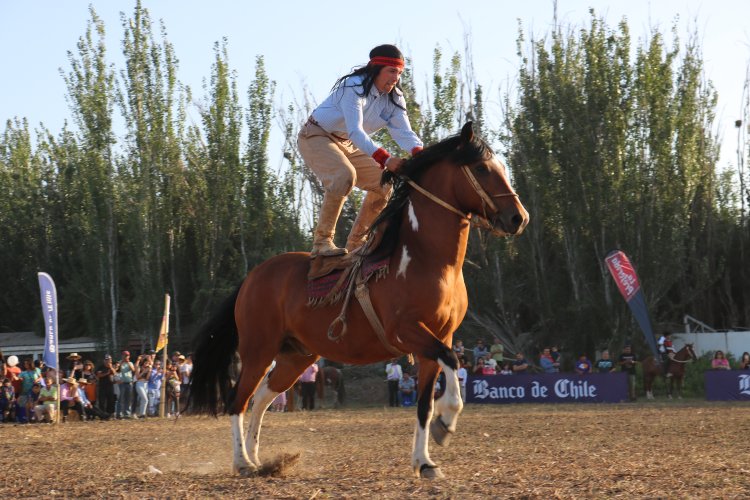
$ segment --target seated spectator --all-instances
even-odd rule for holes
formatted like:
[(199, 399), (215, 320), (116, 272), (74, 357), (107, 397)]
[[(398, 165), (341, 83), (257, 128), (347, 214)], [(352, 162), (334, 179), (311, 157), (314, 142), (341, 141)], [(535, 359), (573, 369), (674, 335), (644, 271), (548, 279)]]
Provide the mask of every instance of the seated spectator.
[(711, 364), (713, 370), (731, 370), (728, 359), (724, 355), (723, 351), (717, 350)]
[(2, 379), (2, 386), (0, 386), (0, 422), (7, 422), (15, 420), (14, 411), (16, 400), (15, 392), (10, 379), (6, 377)]
[(554, 373), (559, 372), (559, 364), (555, 362), (551, 355), (551, 351), (550, 348), (544, 348), (542, 353), (540, 356), (540, 365), (544, 373)]
[(81, 396), (78, 392), (84, 392), (80, 390), (76, 379), (70, 377), (62, 380), (65, 382), (61, 385), (60, 394), (60, 407), (63, 418), (63, 422), (66, 422), (71, 409), (75, 410), (81, 418), (85, 417)]
[(41, 392), (42, 386), (41, 382), (37, 382), (33, 384), (32, 389), (29, 393), (27, 397), (26, 404), (26, 415), (28, 416), (29, 422), (35, 422), (37, 421), (34, 413), (34, 409), (38, 402), (39, 397)]
[(44, 380), (44, 387), (41, 389), (38, 400), (38, 404), (34, 408), (34, 410), (37, 422), (40, 422), (44, 421), (50, 423), (54, 421), (56, 417), (56, 404), (58, 392), (58, 388), (53, 377), (54, 370), (48, 370)]
[(529, 364), (521, 352), (518, 352), (512, 365), (512, 370), (514, 374), (523, 374), (527, 373), (529, 368)]
[(497, 371), (496, 368), (497, 364), (494, 359), (487, 357), (489, 358), (485, 358), (484, 366), (482, 372), (483, 375), (496, 375)]
[(483, 340), (479, 339), (476, 346), (473, 350), (473, 358), (475, 363), (477, 363), (479, 359), (486, 357), (489, 353), (485, 345), (484, 344)]
[(610, 358), (610, 354), (608, 350), (604, 350), (600, 359), (596, 361), (595, 365), (597, 372), (602, 373), (609, 373), (613, 370), (614, 366), (614, 361)]
[(511, 363), (507, 362), (509, 363), (505, 363), (502, 369), (499, 373), (501, 374), (499, 375), (512, 375), (513, 373), (512, 369), (511, 368)]
[(415, 404), (415, 382), (411, 377), (408, 372), (404, 372), (402, 378), (399, 382), (399, 391), (401, 403), (402, 406), (411, 406)]
[(478, 375), (482, 375), (484, 371), (485, 362), (484, 358), (480, 358), (475, 365), (473, 369), (473, 374)]
[(575, 370), (579, 375), (583, 375), (591, 373), (592, 368), (592, 364), (585, 354), (581, 354), (576, 362), (575, 366)]
[(742, 370), (750, 370), (750, 353), (746, 352), (744, 352), (741, 358), (739, 365), (739, 369)]
[(456, 341), (453, 347), (454, 352), (459, 360), (462, 361), (465, 359), (465, 349), (462, 340), (456, 340)]
[(86, 386), (90, 383), (84, 378), (82, 378), (78, 381), (79, 385), (79, 389), (78, 394), (80, 398), (84, 414), (80, 415), (86, 420), (93, 420), (97, 417), (103, 420), (109, 420), (110, 415), (91, 403), (87, 396)]

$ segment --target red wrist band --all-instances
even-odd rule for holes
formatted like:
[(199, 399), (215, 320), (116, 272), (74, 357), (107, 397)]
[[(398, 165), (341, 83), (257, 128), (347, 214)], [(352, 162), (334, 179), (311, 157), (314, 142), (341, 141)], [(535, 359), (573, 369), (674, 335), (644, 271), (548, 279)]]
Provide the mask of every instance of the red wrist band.
[(418, 147), (414, 147), (411, 151), (411, 155), (413, 156), (421, 152), (424, 149), (420, 146), (416, 146)]
[(388, 159), (390, 155), (386, 150), (382, 148), (378, 148), (372, 155), (375, 160), (381, 167), (381, 168), (385, 168), (385, 164)]

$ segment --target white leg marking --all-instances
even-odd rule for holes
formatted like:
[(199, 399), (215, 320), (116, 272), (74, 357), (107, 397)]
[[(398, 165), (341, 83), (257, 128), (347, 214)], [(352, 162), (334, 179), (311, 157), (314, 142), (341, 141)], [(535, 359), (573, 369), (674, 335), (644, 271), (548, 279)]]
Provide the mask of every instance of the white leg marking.
[(463, 404), (460, 392), (460, 387), (456, 371), (446, 365), (441, 359), (437, 361), (445, 374), (446, 386), (446, 390), (442, 397), (436, 401), (436, 413), (451, 432), (455, 432), (458, 415), (462, 410)]
[(268, 386), (268, 376), (265, 376), (258, 390), (254, 393), (253, 403), (250, 416), (250, 420), (245, 443), (246, 450), (251, 462), (256, 466), (260, 467), (261, 463), (258, 457), (259, 442), (259, 438), (263, 417), (268, 407), (279, 393), (272, 391)]
[(409, 202), (408, 211), (408, 216), (410, 223), (411, 227), (414, 232), (418, 232), (419, 228), (419, 224), (412, 204), (410, 200)]
[(234, 472), (239, 472), (243, 469), (252, 468), (252, 465), (245, 450), (243, 436), (244, 419), (242, 414), (236, 414), (231, 416), (232, 431), (233, 439), (233, 468)]
[(420, 474), (420, 468), (423, 464), (427, 464), (431, 466), (435, 466), (435, 464), (430, 458), (428, 449), (429, 439), (429, 424), (432, 418), (433, 412), (432, 406), (431, 404), (427, 416), (426, 425), (423, 429), (418, 419), (415, 432), (413, 446), (412, 465), (417, 478)]
[(407, 247), (404, 244), (402, 251), (399, 267), (396, 276), (403, 275), (404, 279), (406, 278), (406, 270), (411, 258), (408, 253)]

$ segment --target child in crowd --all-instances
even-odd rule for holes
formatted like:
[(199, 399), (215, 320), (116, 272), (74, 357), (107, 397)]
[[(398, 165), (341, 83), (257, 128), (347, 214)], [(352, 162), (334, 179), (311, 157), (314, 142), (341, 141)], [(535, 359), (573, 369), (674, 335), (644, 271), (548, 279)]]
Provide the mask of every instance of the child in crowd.
[(505, 363), (501, 371), (500, 372), (501, 375), (511, 375), (513, 374), (510, 363)]

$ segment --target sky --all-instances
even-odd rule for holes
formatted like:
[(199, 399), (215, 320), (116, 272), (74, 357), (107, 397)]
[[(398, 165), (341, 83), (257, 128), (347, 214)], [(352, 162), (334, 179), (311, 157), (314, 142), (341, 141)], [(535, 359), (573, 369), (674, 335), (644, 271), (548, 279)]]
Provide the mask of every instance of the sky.
[[(528, 37), (542, 38), (553, 26), (553, 0), (487, 0), (459, 1), (437, 0), (360, 2), (279, 0), (267, 2), (216, 0), (142, 0), (154, 20), (162, 20), (179, 59), (178, 79), (192, 88), (194, 96), (200, 99), (204, 80), (210, 77), (214, 43), (227, 38), (230, 64), (236, 72), (242, 101), (254, 74), (256, 56), (263, 55), (269, 77), (277, 83), (277, 103), (303, 102), (303, 87), (317, 103), (324, 99), (335, 80), (355, 66), (366, 63), (370, 48), (383, 43), (396, 43), (412, 60), (419, 97), (423, 97), (432, 72), (432, 53), (438, 45), (445, 55), (464, 52), (468, 36), (476, 82), (482, 84), (488, 100), (486, 108), (491, 120), (502, 121), (502, 95), (514, 89), (519, 62), (516, 47), (519, 25)], [(69, 70), (67, 51), (76, 52), (76, 42), (85, 32), (91, 4), (105, 23), (109, 56), (117, 68), (122, 68), (120, 11), (132, 16), (135, 0), (0, 0), (0, 120), (27, 117), (33, 130), (41, 123), (56, 133), (70, 116), (60, 69)], [(591, 7), (613, 29), (625, 16), (634, 42), (647, 39), (651, 30), (658, 29), (669, 38), (674, 23), (682, 40), (692, 31), (697, 31), (703, 50), (706, 77), (712, 81), (719, 94), (716, 131), (723, 139), (721, 165), (725, 168), (736, 165), (737, 133), (733, 124), (740, 116), (743, 88), (750, 57), (750, 0), (557, 0), (557, 19), (561, 25), (581, 28), (589, 25)]]

